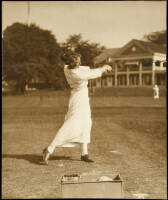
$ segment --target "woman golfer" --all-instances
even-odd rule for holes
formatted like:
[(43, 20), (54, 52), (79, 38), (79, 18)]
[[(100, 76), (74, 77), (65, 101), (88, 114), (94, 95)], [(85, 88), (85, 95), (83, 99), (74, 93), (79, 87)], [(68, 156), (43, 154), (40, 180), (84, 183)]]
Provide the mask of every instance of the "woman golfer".
[(71, 91), (69, 102), (68, 112), (66, 114), (64, 122), (62, 126), (58, 131), (55, 137), (49, 146), (43, 150), (43, 160), (45, 164), (48, 164), (49, 157), (54, 151), (56, 147), (65, 147), (70, 145), (75, 147), (75, 144), (80, 143), (82, 148), (81, 160), (87, 162), (93, 162), (93, 160), (89, 159), (87, 146), (90, 142), (91, 125), (92, 125), (91, 117), (91, 113), (89, 100), (88, 93), (88, 79), (95, 79), (102, 76), (104, 72), (112, 70), (112, 67), (108, 65), (98, 68), (94, 69), (90, 69), (90, 67), (84, 66), (80, 66), (81, 62), (80, 59), (80, 55), (74, 53), (70, 56), (71, 60), (70, 65), (65, 65), (64, 70), (65, 75), (68, 83), (70, 85)]

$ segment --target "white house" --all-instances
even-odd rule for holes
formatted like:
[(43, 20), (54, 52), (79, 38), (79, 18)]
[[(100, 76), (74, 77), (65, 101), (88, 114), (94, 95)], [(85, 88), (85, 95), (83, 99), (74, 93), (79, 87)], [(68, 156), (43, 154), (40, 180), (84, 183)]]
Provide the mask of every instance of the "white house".
[(156, 84), (160, 86), (166, 85), (166, 65), (167, 67), (166, 58), (166, 45), (159, 45), (152, 42), (148, 42), (140, 40), (133, 39), (121, 48), (117, 49), (111, 49), (107, 50), (95, 59), (95, 64), (107, 63), (113, 66), (112, 72), (106, 74), (101, 78), (94, 80), (89, 81), (90, 86), (101, 87), (109, 87), (113, 86), (117, 87), (118, 86), (122, 87), (147, 86), (151, 86)]

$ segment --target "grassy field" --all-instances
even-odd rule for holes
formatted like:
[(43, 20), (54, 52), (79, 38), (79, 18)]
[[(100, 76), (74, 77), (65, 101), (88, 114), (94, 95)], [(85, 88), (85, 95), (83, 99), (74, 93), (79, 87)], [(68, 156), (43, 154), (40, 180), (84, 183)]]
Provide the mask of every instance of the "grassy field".
[[(91, 96), (92, 117), (93, 121), (92, 134), (92, 142), (89, 146), (90, 157), (96, 162), (90, 164), (81, 162), (80, 159), (80, 147), (72, 148), (57, 148), (48, 166), (41, 165), (41, 152), (51, 141), (64, 120), (64, 116), (67, 110), (68, 99), (68, 95), (60, 92), (51, 94), (52, 93), (24, 96), (5, 96), (2, 100), (2, 199), (21, 198), (61, 198), (60, 187), (60, 179), (62, 175), (67, 174), (109, 174), (115, 172), (119, 172), (124, 182), (124, 198), (135, 198), (134, 194), (139, 193), (144, 193), (148, 195), (146, 198), (153, 199), (166, 199), (167, 195), (166, 152), (166, 101), (165, 97), (155, 100), (151, 97), (135, 97)], [(111, 151), (117, 151), (117, 153), (112, 153)]]

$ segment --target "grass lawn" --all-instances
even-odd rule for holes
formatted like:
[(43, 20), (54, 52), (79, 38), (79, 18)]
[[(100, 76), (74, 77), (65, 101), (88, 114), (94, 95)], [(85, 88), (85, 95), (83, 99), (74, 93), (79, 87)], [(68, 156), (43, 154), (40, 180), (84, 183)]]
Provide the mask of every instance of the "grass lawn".
[[(57, 148), (48, 166), (40, 165), (42, 149), (50, 143), (58, 129), (62, 124), (67, 109), (68, 95), (47, 95), (40, 98), (40, 95), (24, 96), (5, 96), (2, 100), (2, 199), (21, 198), (61, 198), (60, 183), (60, 179), (62, 175), (69, 174), (80, 174), (84, 173), (93, 174), (109, 174), (115, 172), (119, 172), (124, 182), (124, 198), (135, 198), (134, 194), (139, 193), (144, 193), (148, 195), (146, 198), (153, 199), (166, 199), (167, 195), (166, 152), (166, 101), (165, 97), (155, 100), (151, 97), (123, 97), (101, 96), (91, 96), (92, 117), (93, 121), (92, 134), (92, 141), (89, 147), (90, 156), (95, 162), (91, 164), (80, 162), (80, 147), (72, 148)], [(119, 153), (113, 153), (110, 151), (116, 151)]]

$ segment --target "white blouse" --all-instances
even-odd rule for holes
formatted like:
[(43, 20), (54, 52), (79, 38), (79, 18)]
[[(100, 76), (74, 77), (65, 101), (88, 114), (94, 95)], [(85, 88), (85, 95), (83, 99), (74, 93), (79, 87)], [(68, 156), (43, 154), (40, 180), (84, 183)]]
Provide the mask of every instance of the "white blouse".
[(87, 66), (81, 66), (77, 68), (73, 69), (68, 69), (68, 67), (69, 66), (65, 65), (64, 70), (65, 75), (68, 83), (72, 89), (79, 89), (86, 88), (88, 84), (88, 80), (90, 79), (94, 79), (100, 77), (101, 77), (102, 74), (104, 70), (103, 68), (91, 69)]

